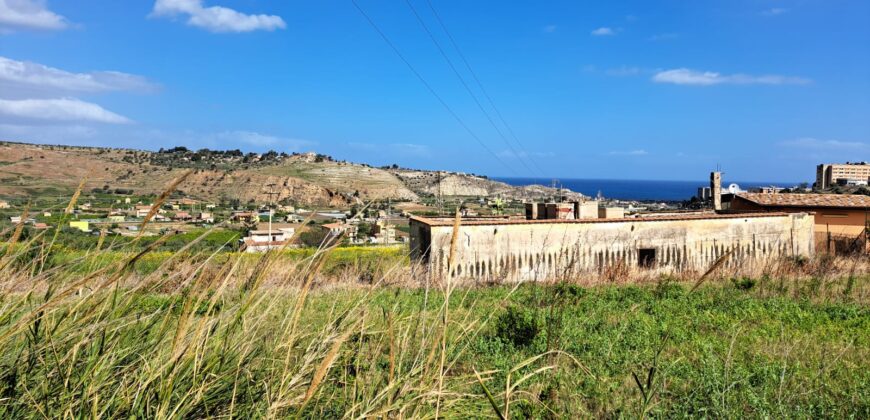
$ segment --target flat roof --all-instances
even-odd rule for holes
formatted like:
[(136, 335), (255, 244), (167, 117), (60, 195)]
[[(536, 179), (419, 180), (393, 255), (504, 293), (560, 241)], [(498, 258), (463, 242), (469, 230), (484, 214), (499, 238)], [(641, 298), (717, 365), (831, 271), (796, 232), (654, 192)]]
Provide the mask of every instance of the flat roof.
[[(653, 216), (614, 218), (562, 219), (538, 219), (534, 220), (497, 218), (461, 218), (461, 225), (466, 226), (507, 225), (550, 224), (584, 224), (607, 223), (645, 222), (668, 221), (703, 220), (778, 217), (785, 217), (796, 213), (773, 212), (754, 212), (752, 213), (730, 213), (724, 214), (704, 213), (677, 215)], [(451, 226), (455, 223), (453, 217), (428, 218), (419, 216), (411, 216), (410, 219), (431, 226)]]
[(761, 206), (780, 207), (817, 208), (842, 208), (865, 209), (870, 208), (870, 196), (858, 194), (820, 194), (786, 193), (769, 194), (763, 193), (740, 193), (736, 196)]

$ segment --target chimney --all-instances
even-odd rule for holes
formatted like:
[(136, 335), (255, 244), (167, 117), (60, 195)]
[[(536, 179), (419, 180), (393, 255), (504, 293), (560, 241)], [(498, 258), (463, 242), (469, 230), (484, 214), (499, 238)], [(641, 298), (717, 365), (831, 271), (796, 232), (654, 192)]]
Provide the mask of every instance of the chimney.
[(530, 202), (532, 203), (525, 203), (525, 209), (526, 219), (529, 220), (534, 220), (538, 219), (538, 204), (534, 202)]
[(718, 211), (722, 210), (721, 201), (721, 172), (716, 171), (711, 173), (710, 182), (710, 186), (713, 204), (714, 210)]

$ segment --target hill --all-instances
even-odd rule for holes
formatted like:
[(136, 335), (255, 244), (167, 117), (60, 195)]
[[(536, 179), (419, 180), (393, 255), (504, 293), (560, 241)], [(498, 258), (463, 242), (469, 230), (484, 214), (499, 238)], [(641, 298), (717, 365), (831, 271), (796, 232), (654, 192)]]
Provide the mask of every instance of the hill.
[(335, 160), (328, 156), (314, 153), (288, 154), (271, 151), (263, 154), (245, 153), (239, 150), (216, 151), (205, 149), (195, 151), (180, 147), (156, 151), (0, 142), (0, 196), (22, 196), (38, 194), (70, 194), (82, 179), (87, 179), (85, 188), (140, 194), (157, 194), (172, 179), (191, 168), (195, 171), (179, 189), (187, 196), (207, 200), (269, 201), (269, 191), (276, 192), (275, 201), (298, 205), (341, 206), (361, 201), (389, 199), (399, 201), (416, 201), (423, 195), (530, 198), (553, 193), (552, 189), (541, 187), (515, 187), (475, 175), (393, 168), (376, 168), (369, 165)]

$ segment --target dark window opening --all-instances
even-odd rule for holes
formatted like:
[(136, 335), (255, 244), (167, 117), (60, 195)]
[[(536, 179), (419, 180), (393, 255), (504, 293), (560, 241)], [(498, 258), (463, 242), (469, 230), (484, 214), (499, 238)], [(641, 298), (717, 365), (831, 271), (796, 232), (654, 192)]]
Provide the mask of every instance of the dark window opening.
[(643, 248), (638, 250), (638, 263), (639, 267), (644, 268), (653, 268), (656, 263), (656, 250), (651, 248)]
[(431, 233), (429, 229), (421, 229), (420, 235), (421, 239), (420, 244), (421, 258), (421, 262), (425, 264), (429, 263), (431, 251)]

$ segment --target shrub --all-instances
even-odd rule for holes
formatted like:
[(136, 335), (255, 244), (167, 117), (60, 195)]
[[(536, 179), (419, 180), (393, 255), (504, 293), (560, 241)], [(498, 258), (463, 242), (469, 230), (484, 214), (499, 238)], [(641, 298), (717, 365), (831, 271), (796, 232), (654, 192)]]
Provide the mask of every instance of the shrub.
[(539, 333), (540, 329), (540, 323), (535, 313), (527, 308), (516, 306), (509, 306), (504, 313), (499, 316), (495, 324), (495, 333), (498, 338), (504, 342), (512, 343), (515, 347), (522, 347), (530, 345), (535, 339)]
[(738, 279), (731, 279), (731, 281), (738, 290), (749, 290), (753, 288), (756, 284), (756, 280), (746, 277)]

